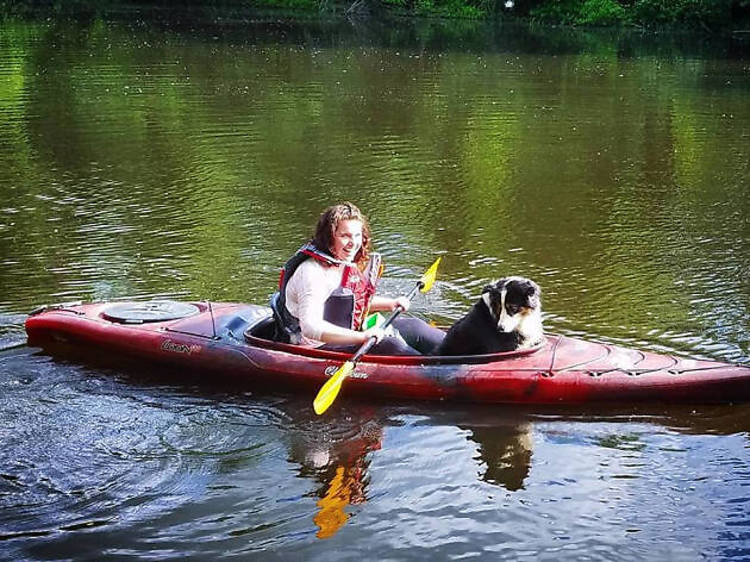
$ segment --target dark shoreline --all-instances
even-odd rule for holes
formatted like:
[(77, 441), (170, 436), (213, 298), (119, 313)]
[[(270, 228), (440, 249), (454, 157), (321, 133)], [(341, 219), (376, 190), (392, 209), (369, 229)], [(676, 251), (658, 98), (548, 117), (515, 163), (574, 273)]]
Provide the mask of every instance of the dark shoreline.
[(606, 28), (541, 24), (517, 19), (481, 20), (392, 16), (361, 19), (329, 14), (270, 11), (241, 8), (225, 9), (203, 4), (183, 4), (179, 5), (122, 3), (118, 2), (92, 10), (80, 3), (57, 9), (47, 9), (36, 3), (34, 8), (17, 14), (5, 14), (5, 20), (45, 22), (52, 29), (70, 22), (95, 24), (103, 22), (119, 26), (146, 26), (153, 31), (205, 37), (206, 41), (214, 41), (217, 36), (232, 44), (261, 44), (271, 41), (295, 45), (312, 45), (318, 47), (348, 45), (369, 48), (396, 48), (422, 52), (445, 50), (476, 52), (531, 52), (554, 55), (585, 53), (609, 56), (614, 53), (623, 58), (648, 55), (671, 56), (711, 56), (717, 58), (744, 58), (750, 56), (750, 33), (731, 33), (709, 34), (700, 30), (665, 28), (657, 30), (628, 27)]
[[(515, 0), (507, 3), (502, 0), (485, 1), (471, 0), (355, 0), (340, 1), (314, 0), (242, 0), (235, 2), (220, 0), (200, 0), (164, 3), (120, 0), (78, 0), (62, 3), (51, 0), (0, 0), (0, 9), (4, 17), (23, 16), (92, 16), (104, 14), (136, 14), (189, 15), (226, 21), (254, 19), (280, 20), (313, 20), (339, 17), (369, 22), (376, 21), (389, 22), (415, 19), (514, 23), (580, 29), (632, 30), (650, 32), (680, 32), (733, 35), (742, 38), (750, 38), (750, 3), (739, 0), (715, 0), (697, 4), (688, 0), (663, 6), (655, 1), (629, 2), (613, 0), (601, 0), (598, 5), (614, 9), (586, 13), (588, 3), (581, 0), (571, 0), (560, 2)], [(688, 4), (702, 7), (691, 10)], [(682, 4), (679, 9), (672, 4)]]

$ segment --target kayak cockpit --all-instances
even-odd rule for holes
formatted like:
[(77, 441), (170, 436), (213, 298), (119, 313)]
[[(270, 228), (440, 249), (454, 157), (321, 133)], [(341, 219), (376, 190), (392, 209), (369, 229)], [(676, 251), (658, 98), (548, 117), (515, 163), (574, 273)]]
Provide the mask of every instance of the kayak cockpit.
[[(274, 341), (276, 330), (275, 319), (269, 310), (269, 315), (258, 319), (247, 327), (244, 332), (244, 338), (247, 343), (255, 347), (283, 352), (306, 357), (329, 359), (343, 362), (349, 358), (351, 354)], [(365, 362), (392, 364), (414, 365), (453, 364), (473, 364), (490, 363), (523, 357), (535, 353), (549, 345), (546, 340), (535, 347), (528, 349), (497, 353), (478, 355), (448, 356), (402, 356), (366, 355)]]
[(272, 314), (270, 314), (265, 317), (259, 319), (247, 327), (244, 333), (244, 336), (247, 342), (256, 344), (254, 340), (273, 342), (276, 332), (276, 321)]

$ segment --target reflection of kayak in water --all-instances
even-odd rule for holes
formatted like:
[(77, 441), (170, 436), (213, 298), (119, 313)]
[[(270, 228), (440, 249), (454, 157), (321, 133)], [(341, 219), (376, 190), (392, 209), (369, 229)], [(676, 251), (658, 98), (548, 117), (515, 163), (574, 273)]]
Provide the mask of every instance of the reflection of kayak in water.
[[(404, 357), (364, 356), (343, 389), (376, 397), (386, 396), (413, 399), (449, 399), (485, 402), (538, 404), (652, 401), (700, 403), (750, 401), (750, 367), (711, 361), (686, 359), (550, 334), (544, 343), (535, 349), (477, 356), (445, 357)], [(163, 363), (208, 373), (218, 373), (254, 382), (315, 390), (348, 359), (348, 355), (270, 341), (274, 321), (267, 306), (223, 303), (182, 303), (167, 301), (75, 305), (57, 305), (32, 313), (25, 323), (29, 344), (47, 349), (50, 353), (77, 352), (101, 357), (128, 356), (144, 363)]]

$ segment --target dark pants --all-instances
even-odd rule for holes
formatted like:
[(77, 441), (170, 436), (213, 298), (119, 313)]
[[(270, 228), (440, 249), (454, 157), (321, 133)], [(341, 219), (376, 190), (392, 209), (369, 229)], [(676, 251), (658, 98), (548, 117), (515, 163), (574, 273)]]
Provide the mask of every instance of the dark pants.
[[(399, 316), (391, 325), (399, 331), (401, 337), (386, 337), (375, 345), (369, 352), (370, 354), (385, 355), (427, 355), (440, 344), (445, 336), (445, 332), (430, 325), (421, 319), (411, 316)], [(344, 352), (353, 354), (359, 349), (360, 345), (341, 345), (325, 344), (321, 349)]]

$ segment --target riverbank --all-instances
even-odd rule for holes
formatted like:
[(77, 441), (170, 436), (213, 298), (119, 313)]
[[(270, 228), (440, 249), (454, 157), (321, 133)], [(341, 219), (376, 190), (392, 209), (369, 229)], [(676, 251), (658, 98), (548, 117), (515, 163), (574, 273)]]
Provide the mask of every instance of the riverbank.
[(419, 17), (434, 17), (456, 19), (500, 19), (582, 27), (631, 27), (649, 29), (699, 29), (707, 32), (750, 31), (750, 0), (456, 0), (190, 0), (162, 5), (147, 2), (115, 0), (78, 0), (62, 3), (51, 0), (0, 0), (2, 14), (20, 14), (46, 10), (57, 13), (119, 9), (148, 9), (155, 8), (167, 10), (200, 9), (234, 12), (260, 11), (281, 16), (308, 17), (312, 15), (345, 15), (358, 18)]

